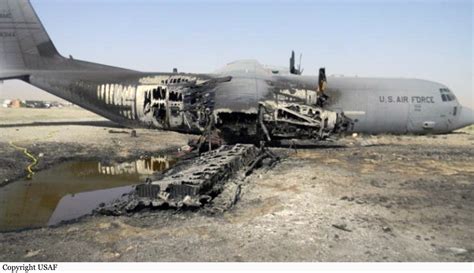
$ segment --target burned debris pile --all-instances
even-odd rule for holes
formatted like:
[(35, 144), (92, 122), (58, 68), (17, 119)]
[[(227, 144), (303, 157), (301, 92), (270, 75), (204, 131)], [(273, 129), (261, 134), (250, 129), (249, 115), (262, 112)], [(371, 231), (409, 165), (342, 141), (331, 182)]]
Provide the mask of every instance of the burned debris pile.
[(100, 208), (95, 211), (100, 214), (111, 215), (120, 215), (145, 209), (172, 208), (197, 208), (206, 207), (207, 211), (216, 212), (223, 211), (230, 208), (237, 200), (240, 193), (240, 182), (256, 168), (260, 166), (263, 160), (268, 157), (272, 157), (270, 152), (252, 145), (237, 144), (233, 146), (224, 146), (179, 164), (165, 173), (154, 179), (150, 179), (147, 183), (135, 186), (135, 190), (122, 198)]

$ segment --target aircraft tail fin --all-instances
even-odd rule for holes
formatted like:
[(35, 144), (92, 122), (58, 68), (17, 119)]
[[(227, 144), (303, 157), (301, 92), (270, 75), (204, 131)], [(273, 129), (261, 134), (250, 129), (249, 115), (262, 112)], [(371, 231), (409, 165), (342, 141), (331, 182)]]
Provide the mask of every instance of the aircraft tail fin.
[(0, 80), (5, 79), (23, 78), (31, 70), (38, 70), (47, 69), (63, 59), (52, 42), (32, 6), (29, 0), (0, 0)]

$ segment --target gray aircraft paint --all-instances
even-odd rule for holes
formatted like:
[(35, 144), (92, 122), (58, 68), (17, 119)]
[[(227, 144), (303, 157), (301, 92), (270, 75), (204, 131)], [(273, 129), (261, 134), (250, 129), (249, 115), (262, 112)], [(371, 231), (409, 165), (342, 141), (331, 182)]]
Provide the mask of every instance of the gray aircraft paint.
[[(0, 80), (20, 79), (64, 99), (118, 123), (131, 127), (148, 127), (195, 133), (204, 131), (203, 115), (208, 107), (217, 116), (229, 113), (240, 113), (255, 118), (261, 106), (280, 100), (290, 104), (295, 101), (306, 105), (304, 111), (312, 107), (318, 85), (318, 78), (313, 76), (292, 75), (288, 69), (282, 70), (272, 67), (266, 67), (253, 60), (237, 61), (212, 74), (154, 73), (146, 73), (66, 58), (59, 54), (28, 0), (0, 0)], [(460, 106), (457, 100), (443, 101), (441, 90), (448, 91), (446, 86), (433, 82), (409, 79), (381, 79), (329, 77), (326, 94), (330, 97), (322, 115), (331, 116), (328, 111), (343, 112), (354, 120), (353, 131), (371, 133), (445, 133), (474, 123), (474, 116), (472, 110)], [(157, 119), (161, 114), (162, 120)]]
[[(352, 118), (359, 120), (355, 124), (354, 130), (371, 133), (381, 133), (385, 132), (394, 133), (443, 133), (457, 129), (466, 124), (461, 124), (461, 119), (469, 115), (470, 109), (461, 107), (457, 100), (443, 101), (440, 90), (448, 88), (441, 84), (424, 80), (410, 79), (385, 79), (363, 78), (329, 78), (328, 80), (331, 84), (328, 93), (331, 98), (335, 98), (332, 107), (343, 110)], [(351, 112), (359, 112), (352, 115)], [(336, 95), (331, 95), (332, 91)]]

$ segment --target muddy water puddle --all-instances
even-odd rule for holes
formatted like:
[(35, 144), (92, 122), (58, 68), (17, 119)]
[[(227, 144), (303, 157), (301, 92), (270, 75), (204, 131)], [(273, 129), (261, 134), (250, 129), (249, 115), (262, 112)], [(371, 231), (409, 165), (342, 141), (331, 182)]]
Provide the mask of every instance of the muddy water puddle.
[(176, 157), (164, 156), (160, 156), (118, 164), (106, 164), (95, 161), (76, 161), (61, 163), (49, 169), (37, 173), (32, 180), (17, 181), (0, 188), (0, 232), (37, 228), (56, 225), (64, 221), (73, 220), (90, 213), (102, 203), (107, 203), (133, 190), (134, 185), (144, 182), (147, 177), (156, 172), (162, 172), (172, 167), (177, 161)]

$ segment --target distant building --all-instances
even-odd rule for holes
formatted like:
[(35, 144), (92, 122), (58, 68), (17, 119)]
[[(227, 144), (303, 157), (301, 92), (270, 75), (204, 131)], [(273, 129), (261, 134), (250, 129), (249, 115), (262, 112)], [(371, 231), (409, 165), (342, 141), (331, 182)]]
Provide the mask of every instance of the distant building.
[(6, 100), (3, 100), (2, 107), (4, 108), (8, 108), (10, 105), (12, 101), (8, 99), (4, 99)]
[(37, 101), (27, 100), (25, 101), (24, 102), (24, 107), (29, 108), (42, 108), (42, 109), (46, 108), (50, 108), (50, 104), (43, 101)]
[(20, 100), (16, 99), (17, 100), (12, 100), (9, 106), (11, 108), (21, 108), (22, 104), (22, 102)]
[(0, 108), (26, 108), (43, 109), (56, 108), (69, 107), (74, 106), (74, 105), (70, 103), (66, 103), (55, 101), (48, 101), (30, 100), (8, 99), (1, 100), (0, 98)]

